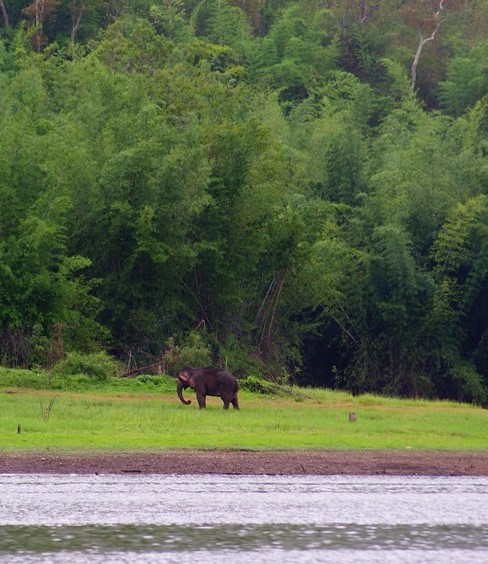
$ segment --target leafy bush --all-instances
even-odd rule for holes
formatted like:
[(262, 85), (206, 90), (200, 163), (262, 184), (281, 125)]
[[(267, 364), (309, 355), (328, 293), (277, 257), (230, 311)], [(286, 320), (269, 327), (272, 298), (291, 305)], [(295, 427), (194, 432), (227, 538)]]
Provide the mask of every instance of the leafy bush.
[(275, 394), (277, 390), (275, 385), (267, 381), (251, 375), (244, 379), (240, 381), (241, 388), (251, 392), (265, 394)]
[[(161, 375), (148, 375), (144, 374), (139, 376), (135, 378), (135, 382), (146, 389), (157, 388), (157, 391), (161, 393), (164, 392), (174, 392), (176, 385), (176, 380), (170, 377)], [(123, 378), (118, 380), (124, 380)]]
[(53, 374), (58, 375), (76, 375), (83, 374), (88, 375), (100, 381), (105, 381), (116, 375), (117, 368), (115, 360), (109, 356), (106, 352), (101, 352), (85, 354), (76, 352), (72, 352), (68, 353), (65, 359), (56, 363), (53, 370)]
[(2, 386), (10, 386), (35, 389), (44, 389), (49, 387), (49, 376), (44, 372), (35, 370), (13, 369), (2, 367), (0, 367), (0, 381)]
[(474, 366), (466, 362), (459, 362), (450, 370), (450, 375), (454, 382), (456, 388), (457, 388), (458, 401), (468, 402), (480, 405), (486, 405), (488, 400), (488, 393), (483, 381), (482, 376), (475, 370)]
[(164, 376), (145, 374), (135, 377), (135, 381), (142, 384), (146, 385), (150, 385), (159, 386), (166, 379)]
[(221, 365), (228, 367), (231, 372), (238, 377), (242, 377), (249, 374), (262, 372), (264, 370), (262, 360), (253, 355), (253, 346), (243, 343), (243, 339), (239, 339), (234, 336), (230, 336), (222, 343), (216, 343), (216, 347), (219, 351), (219, 356), (221, 360)]
[(199, 333), (192, 331), (182, 340), (181, 344), (177, 344), (174, 338), (170, 338), (166, 343), (167, 347), (166, 351), (163, 356), (164, 371), (169, 374), (176, 375), (183, 367), (188, 366), (202, 367), (212, 364), (210, 348)]

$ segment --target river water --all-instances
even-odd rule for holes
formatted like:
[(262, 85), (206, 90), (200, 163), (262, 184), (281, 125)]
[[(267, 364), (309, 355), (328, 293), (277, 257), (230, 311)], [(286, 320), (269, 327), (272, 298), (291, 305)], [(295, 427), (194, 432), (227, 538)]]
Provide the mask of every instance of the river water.
[(456, 477), (256, 476), (74, 475), (0, 475), (0, 563), (150, 563), (154, 562), (245, 563), (310, 563), (314, 562), (355, 563), (488, 563), (488, 478)]

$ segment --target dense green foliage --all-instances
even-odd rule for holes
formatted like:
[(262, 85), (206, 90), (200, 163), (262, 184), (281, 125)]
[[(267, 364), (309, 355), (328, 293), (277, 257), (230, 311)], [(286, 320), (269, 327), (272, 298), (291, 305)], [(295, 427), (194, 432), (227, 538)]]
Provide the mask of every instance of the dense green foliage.
[(488, 402), (488, 102), (487, 55), (488, 2), (406, 2), (255, 0), (42, 0), (0, 1), (0, 363), (10, 366), (52, 368), (70, 352), (83, 365), (83, 356), (106, 350), (129, 367), (160, 362), (165, 371), (187, 358), (208, 359), (241, 375), (253, 373), (305, 384), (412, 397), (438, 397), (481, 403)]

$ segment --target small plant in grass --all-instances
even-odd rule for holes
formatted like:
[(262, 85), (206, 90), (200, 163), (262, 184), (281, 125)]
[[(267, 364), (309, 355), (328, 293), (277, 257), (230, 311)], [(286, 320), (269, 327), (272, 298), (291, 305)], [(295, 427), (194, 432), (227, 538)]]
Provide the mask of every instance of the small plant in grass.
[(68, 353), (65, 359), (56, 363), (53, 370), (53, 374), (58, 375), (74, 375), (85, 374), (101, 381), (106, 381), (111, 377), (116, 375), (117, 370), (116, 361), (106, 353), (102, 351), (100, 352), (87, 354), (76, 352), (72, 352)]
[(57, 399), (53, 396), (45, 407), (42, 402), (40, 402), (41, 412), (42, 417), (44, 421), (48, 421), (50, 416), (50, 414), (56, 400)]

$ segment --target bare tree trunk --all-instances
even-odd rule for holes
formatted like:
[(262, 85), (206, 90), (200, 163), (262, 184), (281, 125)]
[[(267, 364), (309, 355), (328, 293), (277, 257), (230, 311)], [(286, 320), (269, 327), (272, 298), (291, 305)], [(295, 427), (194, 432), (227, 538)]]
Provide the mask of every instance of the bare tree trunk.
[(78, 13), (75, 15), (75, 6), (73, 2), (72, 22), (71, 37), (72, 42), (74, 42), (80, 27), (82, 16), (84, 15), (86, 7), (86, 0), (81, 0)]
[(277, 307), (280, 299), (286, 276), (286, 268), (276, 274), (271, 283), (257, 315), (256, 321), (259, 326), (258, 351), (261, 356), (269, 356), (272, 343), (272, 339)]
[(342, 27), (345, 28), (346, 26), (349, 13), (349, 8), (350, 8), (349, 4), (349, 0), (344, 0), (343, 4), (342, 23)]
[(4, 0), (0, 0), (0, 11), (2, 14), (3, 19), (5, 27), (8, 28), (10, 28), (10, 24), (8, 14), (4, 4)]
[(437, 33), (441, 25), (440, 14), (443, 8), (444, 0), (440, 0), (439, 5), (438, 11), (433, 14), (433, 18), (435, 22), (433, 31), (430, 36), (426, 37), (423, 36), (422, 29), (419, 30), (419, 43), (417, 49), (411, 68), (411, 88), (413, 92), (415, 90), (417, 74), (417, 68), (420, 58), (421, 54), (426, 43), (434, 40)]
[(369, 10), (368, 1), (366, 0), (360, 0), (360, 23), (361, 25), (365, 23), (368, 19), (369, 15)]
[(35, 0), (34, 13), (35, 11), (35, 48), (37, 53), (41, 53), (42, 41), (42, 31), (44, 16), (45, 0)]

